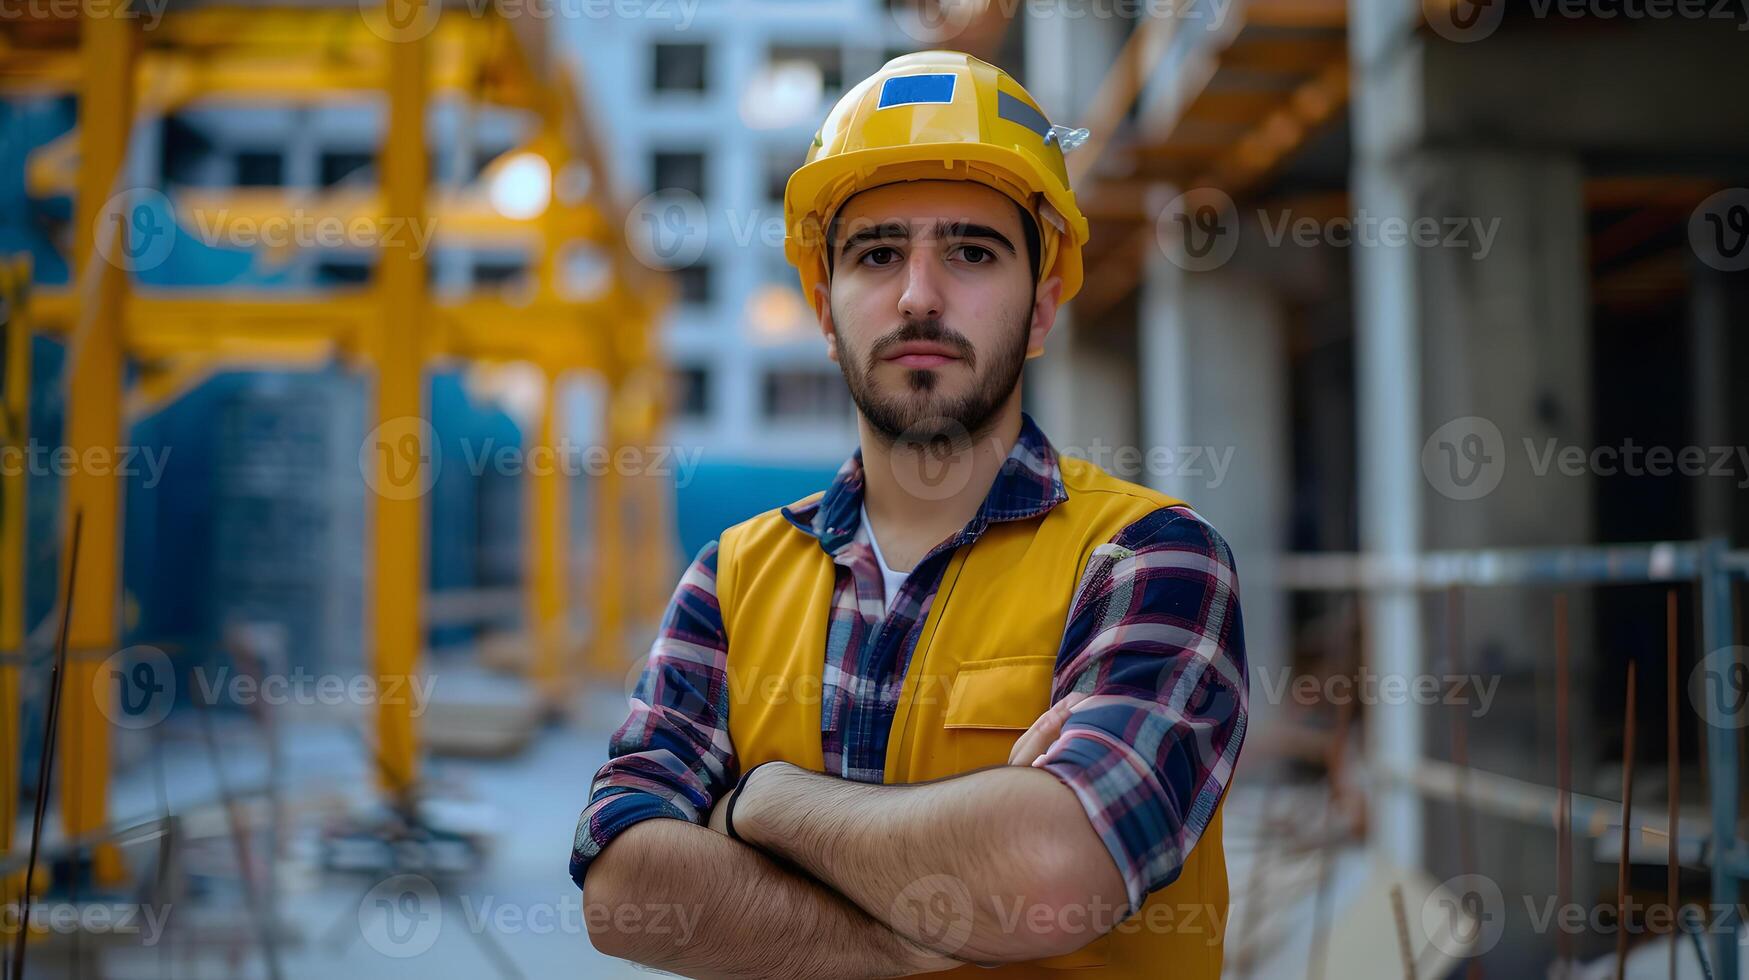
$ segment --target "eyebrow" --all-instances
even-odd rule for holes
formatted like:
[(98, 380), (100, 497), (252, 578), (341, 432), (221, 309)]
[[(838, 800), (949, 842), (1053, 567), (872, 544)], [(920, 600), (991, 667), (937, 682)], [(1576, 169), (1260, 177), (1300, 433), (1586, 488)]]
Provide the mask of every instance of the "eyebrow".
[[(990, 226), (976, 223), (941, 220), (934, 225), (936, 238), (975, 239), (988, 241), (999, 245), (1011, 255), (1019, 255), (1009, 238)], [(868, 242), (909, 241), (911, 237), (909, 226), (899, 222), (885, 222), (860, 229), (848, 236), (839, 248), (839, 255), (847, 254), (852, 248)]]

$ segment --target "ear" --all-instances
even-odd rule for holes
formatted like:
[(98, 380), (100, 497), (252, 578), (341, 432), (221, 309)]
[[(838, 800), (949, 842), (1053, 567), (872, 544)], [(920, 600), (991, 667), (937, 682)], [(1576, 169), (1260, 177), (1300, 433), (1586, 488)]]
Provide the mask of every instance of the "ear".
[(832, 362), (839, 362), (836, 330), (831, 311), (829, 286), (824, 282), (816, 282), (811, 300), (826, 344), (828, 357)]
[(1059, 306), (1062, 284), (1061, 276), (1050, 276), (1040, 281), (1036, 290), (1032, 318), (1030, 324), (1026, 357), (1030, 359), (1044, 354), (1045, 340), (1054, 325)]

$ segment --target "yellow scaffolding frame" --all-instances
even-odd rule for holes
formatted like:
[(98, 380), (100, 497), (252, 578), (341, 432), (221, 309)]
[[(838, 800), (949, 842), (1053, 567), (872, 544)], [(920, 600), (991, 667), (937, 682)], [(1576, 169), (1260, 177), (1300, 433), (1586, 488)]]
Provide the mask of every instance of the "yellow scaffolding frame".
[[(26, 469), (21, 466), (0, 466), (0, 744), (13, 749), (20, 745), (20, 678), (25, 636)], [(5, 303), (4, 337), (0, 338), (5, 354), (3, 384), (4, 400), (0, 407), (0, 448), (22, 454), (28, 442), (29, 394), (31, 367), (31, 331), (26, 309), (32, 269), (27, 259), (0, 263), (0, 301)], [(20, 754), (14, 750), (0, 754), (0, 779), (9, 790), (0, 793), (0, 850), (10, 854), (18, 812), (17, 789), (21, 775)], [(16, 902), (24, 882), (19, 878), (0, 884), (0, 900)]]
[[(67, 444), (76, 451), (120, 445), (126, 420), (159, 399), (174, 397), (214, 370), (243, 363), (313, 364), (348, 355), (374, 371), (375, 490), (371, 499), (371, 668), (383, 679), (416, 673), (423, 645), (424, 513), (420, 468), (430, 448), (404, 441), (427, 433), (424, 367), (433, 358), (531, 361), (547, 379), (542, 417), (524, 443), (553, 450), (558, 442), (558, 384), (567, 371), (592, 371), (607, 384), (606, 449), (652, 439), (660, 422), (660, 374), (649, 334), (671, 294), (666, 280), (633, 262), (623, 240), (624, 209), (611, 197), (607, 165), (571, 74), (547, 52), (541, 25), (525, 17), (447, 15), (416, 0), (414, 15), (432, 17), (428, 31), (397, 36), (356, 8), (278, 9), (213, 7), (173, 12), (145, 39), (128, 17), (83, 17), (73, 37), (62, 22), (24, 19), (0, 27), (0, 93), (77, 90), (80, 125), (28, 167), (27, 184), (39, 192), (56, 190), (66, 168), (42, 164), (77, 159), (74, 288), (40, 292), (14, 320), (68, 337)], [(477, 193), (431, 195), (446, 236), (539, 244), (537, 297), (526, 305), (481, 295), (437, 305), (428, 294), (424, 254), (405, 240), (381, 245), (375, 281), (369, 289), (245, 299), (189, 291), (132, 291), (121, 265), (101, 260), (102, 210), (116, 189), (136, 113), (159, 113), (196, 99), (305, 100), (388, 97), (379, 190), (297, 197), (273, 190), (188, 195), (196, 205), (257, 218), (307, 213), (424, 221), (428, 205), (425, 115), (434, 93), (455, 93), (532, 111), (539, 124), (535, 146), (555, 179), (547, 212), (532, 221), (506, 218), (488, 209)], [(66, 480), (67, 509), (84, 512), (86, 545), (79, 569), (60, 737), (66, 745), (61, 823), (69, 839), (91, 839), (107, 817), (110, 730), (93, 693), (96, 672), (118, 637), (120, 511), (117, 477), (80, 471)], [(567, 482), (557, 470), (529, 476), (526, 568), (530, 678), (549, 709), (563, 702), (582, 663), (568, 656)], [(597, 484), (590, 669), (616, 678), (622, 673), (627, 539), (637, 529), (663, 535), (662, 505), (629, 494), (659, 492), (647, 479), (629, 485), (609, 468)], [(417, 781), (418, 736), (409, 704), (378, 704), (376, 733), (382, 789), (403, 794)], [(16, 666), (0, 664), (0, 780), (0, 817), (16, 806), (18, 753)], [(592, 246), (606, 258), (609, 286), (579, 302), (563, 296), (561, 254), (569, 246)], [(10, 583), (22, 561), (23, 512), (9, 482), (0, 540)], [(22, 610), (0, 588), (0, 645), (16, 650), (23, 641)], [(28, 359), (8, 358), (9, 417), (25, 418), (12, 402), (28, 395)], [(592, 175), (584, 201), (566, 201), (557, 179), (575, 161)], [(119, 855), (101, 849), (95, 861), (101, 881), (120, 879)], [(123, 369), (128, 357), (141, 366), (140, 388), (124, 401)], [(633, 574), (640, 612), (660, 605), (641, 594), (665, 580)]]

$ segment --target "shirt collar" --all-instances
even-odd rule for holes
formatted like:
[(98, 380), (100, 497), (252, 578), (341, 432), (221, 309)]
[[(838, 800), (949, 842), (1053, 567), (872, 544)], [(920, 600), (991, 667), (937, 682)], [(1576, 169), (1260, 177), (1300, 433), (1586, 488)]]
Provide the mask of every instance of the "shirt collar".
[[(1054, 448), (1029, 415), (1023, 412), (1021, 431), (976, 514), (957, 537), (956, 544), (975, 539), (990, 522), (1038, 517), (1067, 499)], [(835, 554), (855, 537), (860, 526), (864, 479), (860, 447), (841, 466), (827, 490), (817, 497), (782, 508), (781, 513), (796, 528), (816, 538), (825, 552)]]

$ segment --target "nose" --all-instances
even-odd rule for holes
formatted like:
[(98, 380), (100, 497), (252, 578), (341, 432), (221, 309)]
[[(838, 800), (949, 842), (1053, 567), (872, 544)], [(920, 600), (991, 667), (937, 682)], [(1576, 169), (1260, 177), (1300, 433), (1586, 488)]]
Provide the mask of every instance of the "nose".
[(899, 312), (906, 320), (940, 318), (943, 314), (943, 297), (939, 283), (940, 263), (935, 249), (926, 247), (914, 247), (906, 260), (905, 287), (899, 299)]

